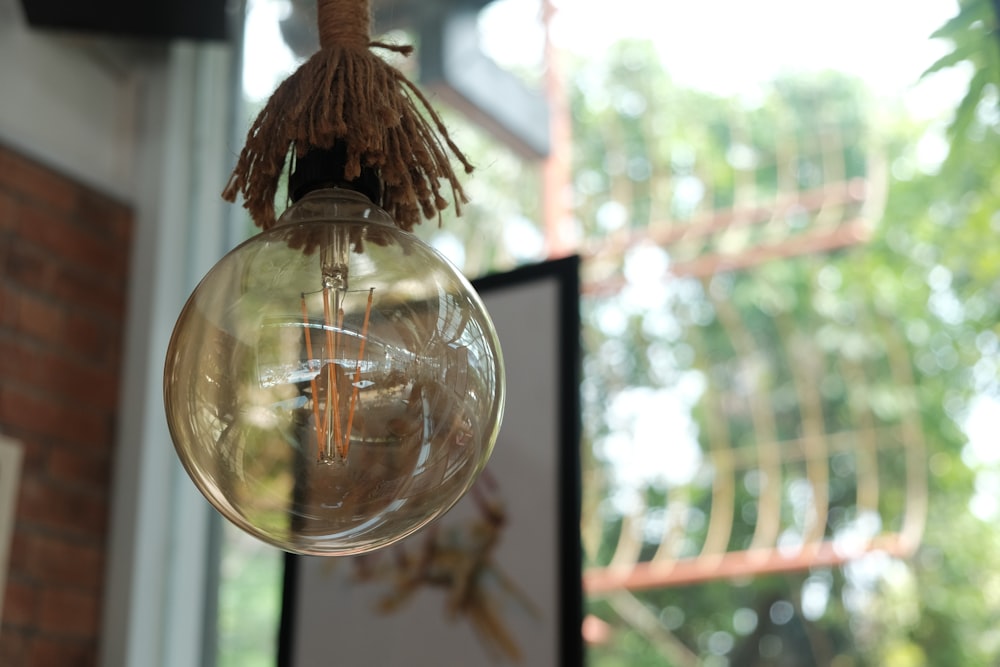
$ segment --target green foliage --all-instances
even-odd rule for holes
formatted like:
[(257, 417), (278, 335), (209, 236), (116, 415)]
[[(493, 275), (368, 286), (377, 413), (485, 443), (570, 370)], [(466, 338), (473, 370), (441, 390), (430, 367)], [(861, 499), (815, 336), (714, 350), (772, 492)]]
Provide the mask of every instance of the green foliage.
[(272, 667), (277, 654), (278, 624), (281, 615), (283, 552), (253, 539), (227, 523), (221, 528), (226, 545), (220, 565), (223, 584), (220, 588), (215, 663), (219, 667)]
[(969, 135), (974, 131), (978, 114), (1000, 114), (1000, 100), (997, 95), (1000, 84), (1000, 4), (994, 0), (963, 0), (959, 5), (959, 12), (932, 34), (931, 38), (947, 40), (952, 44), (952, 50), (933, 63), (924, 73), (925, 77), (937, 72), (960, 65), (969, 67), (973, 72), (966, 94), (958, 105), (949, 127), (949, 136), (951, 147), (949, 166), (954, 166), (968, 158), (966, 152), (968, 141), (977, 142), (976, 134)]
[[(941, 60), (934, 70), (971, 58), (978, 70), (951, 127), (951, 158), (946, 165), (921, 164), (915, 148), (935, 132), (900, 115), (877, 123), (870, 98), (858, 82), (837, 74), (778, 80), (762, 103), (753, 107), (674, 87), (646, 45), (622, 44), (611, 63), (578, 65), (574, 90), (578, 216), (587, 236), (607, 243), (639, 233), (656, 234), (710, 211), (759, 201), (788, 190), (805, 192), (832, 180), (871, 176), (872, 155), (884, 155), (892, 172), (885, 209), (867, 244), (841, 251), (774, 262), (705, 279), (673, 278), (665, 290), (635, 266), (655, 252), (600, 256), (585, 268), (594, 284), (625, 284), (611, 296), (600, 291), (584, 300), (585, 493), (599, 495), (585, 502), (585, 535), (592, 535), (588, 566), (610, 563), (624, 525), (640, 517), (641, 559), (654, 554), (663, 533), (660, 507), (679, 508), (691, 555), (706, 537), (712, 500), (707, 480), (694, 476), (681, 500), (656, 474), (622, 479), (619, 440), (636, 436), (636, 424), (620, 417), (621, 406), (646, 394), (664, 402), (694, 377), (702, 387), (690, 409), (703, 456), (719, 443), (751, 452), (762, 439), (792, 440), (817, 418), (827, 434), (872, 429), (884, 435), (877, 452), (878, 514), (894, 522), (906, 508), (905, 424), (916, 423), (926, 447), (931, 495), (922, 546), (912, 559), (899, 560), (877, 553), (836, 569), (635, 593), (660, 628), (706, 664), (727, 664), (990, 665), (1000, 660), (1000, 570), (992, 561), (1000, 534), (992, 522), (969, 511), (976, 487), (997, 473), (995, 465), (971, 459), (961, 423), (976, 395), (1000, 393), (1000, 244), (990, 242), (1000, 230), (1000, 114), (993, 112), (999, 68), (996, 37), (987, 2), (969, 3), (937, 36), (956, 40), (956, 54)], [(588, 610), (612, 626), (612, 641), (590, 650), (590, 664), (680, 664), (608, 600), (594, 599)], [(858, 496), (865, 459), (855, 447), (832, 458), (828, 483), (832, 509), (822, 532), (834, 540), (859, 526)], [(735, 517), (729, 549), (747, 548), (757, 530), (759, 486), (748, 469), (735, 474)], [(707, 238), (689, 246), (676, 241), (658, 258), (668, 264), (724, 248), (732, 239)], [(809, 479), (805, 464), (783, 465), (783, 497)], [(783, 530), (806, 530), (801, 508), (784, 500), (781, 509)], [(811, 386), (820, 404), (819, 416), (805, 417)], [(819, 224), (810, 214), (781, 233)], [(733, 624), (737, 613), (758, 619), (753, 628)], [(679, 450), (667, 423), (662, 446)], [(828, 139), (833, 132), (842, 148), (831, 160)], [(769, 241), (765, 233), (743, 246)], [(772, 611), (791, 608), (789, 619)]]

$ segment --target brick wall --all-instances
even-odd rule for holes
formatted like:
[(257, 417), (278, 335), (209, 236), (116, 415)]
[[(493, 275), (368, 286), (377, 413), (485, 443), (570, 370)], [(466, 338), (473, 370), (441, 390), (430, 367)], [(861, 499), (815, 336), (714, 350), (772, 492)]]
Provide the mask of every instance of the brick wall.
[(15, 526), (0, 629), (0, 667), (84, 667), (96, 664), (110, 489), (132, 216), (126, 207), (0, 146), (0, 432), (23, 443), (24, 455)]

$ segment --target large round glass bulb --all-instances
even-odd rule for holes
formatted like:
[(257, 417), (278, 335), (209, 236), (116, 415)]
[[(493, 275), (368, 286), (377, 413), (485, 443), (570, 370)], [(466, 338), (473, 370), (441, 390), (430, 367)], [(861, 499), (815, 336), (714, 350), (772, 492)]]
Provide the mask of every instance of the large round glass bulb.
[(290, 207), (274, 227), (233, 249), (206, 275), (182, 310), (169, 345), (164, 376), (166, 415), (175, 447), (188, 473), (206, 498), (234, 524), (272, 545), (299, 554), (347, 555), (379, 548), (411, 534), (449, 509), (470, 487), (488, 459), (498, 433), (504, 398), (504, 377), (500, 348), (492, 322), (475, 290), (449, 262), (416, 237), (397, 228), (386, 212), (355, 191), (331, 187), (312, 192)]

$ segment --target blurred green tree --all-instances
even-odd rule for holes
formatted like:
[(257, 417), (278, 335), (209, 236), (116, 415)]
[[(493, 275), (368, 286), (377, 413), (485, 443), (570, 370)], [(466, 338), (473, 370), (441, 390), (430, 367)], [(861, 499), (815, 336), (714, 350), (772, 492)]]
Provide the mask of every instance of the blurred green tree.
[[(623, 554), (621, 535), (634, 535), (631, 557), (646, 560), (659, 548), (672, 505), (684, 509), (682, 556), (693, 556), (707, 535), (712, 479), (695, 472), (680, 483), (653, 472), (664, 459), (636, 446), (636, 419), (627, 406), (639, 404), (669, 414), (669, 402), (693, 383), (696, 400), (689, 401), (702, 456), (719, 436), (738, 449), (765, 437), (796, 438), (804, 428), (803, 361), (816, 359), (822, 421), (828, 432), (857, 426), (859, 401), (869, 407), (877, 427), (891, 427), (915, 415), (929, 449), (930, 501), (923, 543), (913, 558), (902, 560), (875, 553), (841, 567), (593, 598), (589, 610), (611, 625), (613, 641), (590, 649), (590, 665), (696, 664), (989, 665), (1000, 659), (1000, 566), (992, 555), (1000, 544), (997, 528), (998, 460), (972, 448), (962, 426), (975, 402), (1000, 395), (1000, 244), (990, 242), (1000, 229), (1000, 116), (997, 112), (998, 46), (994, 14), (983, 13), (960, 30), (958, 17), (936, 34), (956, 41), (956, 56), (946, 56), (933, 70), (971, 58), (977, 71), (950, 127), (951, 157), (942, 164), (923, 160), (917, 146), (940, 139), (934, 126), (921, 126), (898, 113), (879, 121), (861, 84), (837, 74), (777, 80), (764, 100), (752, 106), (674, 87), (646, 43), (622, 44), (609, 63), (578, 65), (573, 81), (577, 216), (596, 253), (585, 269), (593, 292), (584, 298), (587, 566), (607, 565)], [(663, 269), (695, 256), (767, 244), (768, 232), (658, 246), (668, 225), (694, 224), (707, 212), (749, 206), (788, 191), (802, 193), (836, 179), (876, 176), (880, 157), (889, 175), (888, 198), (867, 242), (853, 248), (778, 260), (740, 270), (662, 280)], [(828, 488), (832, 509), (822, 530), (831, 539), (858, 524), (857, 458), (832, 459)], [(754, 541), (759, 480), (745, 472), (734, 490), (735, 517), (729, 549), (744, 549)], [(877, 455), (884, 486), (878, 501), (879, 515), (890, 519), (902, 513), (904, 468), (897, 448)], [(784, 219), (786, 236), (821, 222), (807, 210)], [(646, 475), (623, 469), (623, 446), (648, 457)], [(809, 478), (805, 468), (785, 465), (782, 492)], [(782, 503), (783, 525), (805, 529), (793, 503)], [(755, 419), (752, 394), (767, 405), (771, 421)], [(960, 15), (991, 8), (987, 2), (964, 3)], [(675, 443), (662, 443), (681, 464), (687, 456)], [(831, 132), (837, 136), (838, 156), (829, 156)]]

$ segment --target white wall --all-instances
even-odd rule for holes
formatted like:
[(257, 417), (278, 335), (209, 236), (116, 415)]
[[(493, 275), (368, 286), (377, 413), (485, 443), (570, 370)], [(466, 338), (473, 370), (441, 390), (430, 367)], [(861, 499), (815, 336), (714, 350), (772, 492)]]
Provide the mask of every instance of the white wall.
[(206, 600), (209, 508), (179, 466), (167, 434), (162, 401), (162, 362), (175, 317), (198, 279), (237, 240), (231, 229), (237, 217), (219, 197), (235, 157), (231, 117), (235, 96), (234, 49), (228, 45), (152, 44), (33, 31), (26, 24), (18, 0), (0, 0), (0, 142), (133, 206), (136, 213), (118, 433), (102, 627), (101, 667), (193, 667), (202, 663)]
[(141, 58), (137, 46), (131, 52), (122, 45), (110, 46), (96, 39), (28, 31), (18, 0), (0, 0), (0, 139), (17, 150), (118, 198), (131, 201), (135, 191), (133, 143), (134, 139), (141, 63), (148, 65), (162, 60), (164, 49), (147, 49)]

